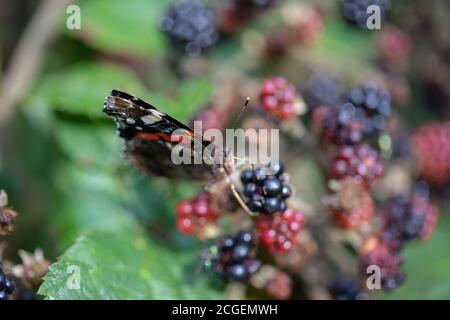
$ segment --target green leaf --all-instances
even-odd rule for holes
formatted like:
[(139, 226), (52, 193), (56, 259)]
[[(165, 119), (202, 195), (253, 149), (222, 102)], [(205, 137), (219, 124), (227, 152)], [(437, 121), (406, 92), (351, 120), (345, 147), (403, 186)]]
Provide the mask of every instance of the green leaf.
[(76, 115), (82, 115), (95, 118), (98, 117), (106, 117), (102, 111), (104, 100), (112, 88), (118, 89), (131, 92), (136, 95), (140, 95), (144, 93), (144, 89), (133, 73), (126, 69), (115, 65), (103, 63), (82, 63), (62, 71), (45, 76), (30, 99), (30, 104), (44, 105), (52, 108), (56, 110)]
[(95, 1), (84, 1), (80, 4), (82, 17), (82, 28), (77, 32), (70, 30), (69, 34), (74, 35), (87, 42), (93, 47), (102, 51), (141, 57), (150, 57), (161, 56), (165, 53), (166, 44), (164, 36), (158, 26), (160, 17), (161, 17), (167, 5), (164, 1), (130, 0), (125, 1), (119, 0), (99, 0)]
[[(186, 268), (192, 262), (187, 254), (168, 250), (149, 242), (137, 228), (124, 228), (120, 232), (106, 233), (98, 232), (82, 237), (70, 248), (63, 254), (59, 261), (51, 266), (49, 273), (45, 276), (43, 285), (39, 288), (39, 294), (43, 295), (48, 299), (217, 299), (222, 298), (221, 294), (209, 287), (205, 277), (195, 278), (192, 272), (188, 272)], [(71, 276), (69, 266), (75, 266), (79, 268), (80, 282), (80, 290), (68, 288), (67, 282)]]

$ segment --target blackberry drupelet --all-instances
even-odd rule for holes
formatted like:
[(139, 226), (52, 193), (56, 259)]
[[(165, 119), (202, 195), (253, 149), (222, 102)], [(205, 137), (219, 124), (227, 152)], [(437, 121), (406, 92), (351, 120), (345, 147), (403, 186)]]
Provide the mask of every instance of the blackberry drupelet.
[(174, 47), (182, 52), (191, 56), (196, 56), (210, 48), (216, 43), (218, 36), (214, 15), (212, 11), (206, 7), (200, 2), (196, 0), (178, 0), (167, 12), (161, 22), (161, 27), (166, 33), (170, 42)]
[(15, 289), (15, 285), (13, 279), (5, 274), (2, 267), (1, 262), (0, 263), (0, 300), (7, 300), (9, 296), (13, 293)]
[(343, 101), (344, 93), (344, 88), (340, 82), (334, 77), (330, 75), (324, 73), (320, 73), (316, 72), (311, 75), (302, 91), (303, 98), (310, 109), (313, 110), (317, 107), (322, 106), (336, 106), (340, 105)]
[(252, 274), (256, 273), (261, 268), (261, 262), (255, 258), (255, 254), (254, 235), (249, 231), (242, 231), (232, 236), (227, 236), (218, 241), (215, 247), (215, 255), (209, 259), (212, 269), (215, 273), (219, 274), (228, 279), (242, 282), (246, 282)]
[(347, 100), (355, 106), (356, 110), (355, 117), (362, 122), (364, 132), (367, 137), (377, 136), (385, 130), (387, 119), (391, 113), (391, 99), (390, 95), (387, 91), (383, 90), (372, 84), (368, 84), (352, 88), (348, 93)]
[(381, 20), (384, 20), (388, 11), (390, 10), (391, 4), (391, 0), (344, 0), (341, 4), (341, 10), (344, 17), (347, 21), (360, 27), (366, 30), (367, 26), (367, 21), (370, 16), (374, 12), (368, 13), (367, 11), (368, 7), (372, 5), (377, 5), (380, 9)]
[(283, 172), (283, 167), (281, 163), (273, 163), (269, 168), (263, 168), (259, 167), (254, 170), (250, 169), (244, 170), (241, 174), (241, 180), (243, 184), (243, 193), (246, 199), (246, 203), (251, 211), (264, 214), (272, 214), (276, 212), (283, 212), (287, 207), (285, 200), (292, 195), (292, 188), (286, 183), (282, 174)]

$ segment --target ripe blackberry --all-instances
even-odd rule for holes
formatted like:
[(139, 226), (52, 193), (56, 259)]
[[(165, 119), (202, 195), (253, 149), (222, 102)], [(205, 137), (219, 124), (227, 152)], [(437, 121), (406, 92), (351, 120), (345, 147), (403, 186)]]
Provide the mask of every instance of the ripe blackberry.
[(260, 96), (261, 107), (264, 109), (276, 118), (280, 120), (288, 120), (298, 115), (301, 111), (300, 101), (294, 85), (290, 84), (285, 78), (278, 76), (264, 80), (261, 87)]
[(389, 245), (377, 239), (371, 238), (362, 247), (360, 258), (360, 271), (363, 278), (364, 279), (371, 275), (368, 271), (368, 266), (377, 266), (380, 268), (381, 284), (382, 288), (387, 291), (392, 291), (405, 280), (405, 274), (400, 270), (403, 260), (399, 255), (397, 251), (391, 249)]
[(382, 236), (385, 241), (394, 249), (400, 249), (404, 242), (413, 239), (428, 239), (434, 231), (439, 213), (438, 208), (430, 203), (427, 194), (416, 191), (411, 195), (397, 195), (390, 198), (385, 202), (381, 211), (384, 224)]
[(367, 12), (368, 7), (372, 5), (377, 5), (380, 9), (381, 18), (383, 21), (385, 17), (391, 6), (391, 0), (344, 0), (341, 4), (341, 11), (344, 17), (347, 21), (360, 27), (366, 30), (367, 26), (368, 19), (372, 13)]
[(391, 98), (389, 93), (372, 84), (365, 84), (367, 85), (352, 88), (348, 93), (348, 101), (354, 105), (356, 109), (355, 116), (357, 118), (362, 122), (365, 135), (369, 137), (378, 135), (385, 130), (387, 117), (391, 114)]
[(352, 278), (344, 276), (342, 276), (335, 279), (332, 283), (329, 288), (330, 293), (333, 299), (338, 300), (356, 300), (360, 299), (362, 295), (360, 285), (358, 281)]
[(5, 274), (2, 267), (1, 262), (0, 265), (0, 300), (7, 300), (9, 295), (13, 293), (15, 289), (15, 285), (13, 279)]
[(332, 215), (336, 222), (341, 228), (348, 229), (354, 229), (359, 227), (371, 219), (374, 211), (374, 203), (370, 193), (366, 191), (362, 185), (355, 182), (353, 178), (348, 178), (342, 181), (340, 190), (335, 194), (336, 204), (331, 209)]
[(250, 210), (258, 213), (267, 214), (272, 214), (275, 212), (282, 212), (287, 209), (286, 200), (292, 193), (292, 189), (284, 180), (283, 171), (283, 167), (281, 163), (274, 163), (267, 168), (260, 167), (253, 170), (249, 169), (245, 170), (241, 173), (241, 180), (243, 184), (243, 194), (247, 200), (246, 203)]
[(260, 261), (255, 258), (255, 254), (254, 235), (249, 231), (242, 231), (232, 236), (227, 236), (219, 240), (213, 248), (208, 251), (204, 256), (203, 261), (204, 266), (207, 266), (216, 273), (219, 274), (228, 279), (243, 282), (248, 281), (249, 277), (260, 269), (261, 265)]
[(320, 136), (322, 142), (326, 144), (335, 144), (339, 146), (344, 145), (356, 144), (361, 142), (363, 138), (363, 124), (356, 116), (356, 110), (354, 106), (348, 102), (338, 107), (321, 107), (316, 109), (313, 114), (313, 125), (317, 128), (316, 130)]
[(340, 82), (334, 77), (328, 74), (324, 73), (314, 72), (309, 78), (305, 86), (302, 91), (302, 95), (308, 107), (312, 110), (320, 106), (336, 106), (340, 105), (343, 101), (344, 93), (344, 88)]
[(200, 2), (196, 0), (179, 0), (167, 11), (161, 22), (162, 29), (166, 32), (170, 42), (176, 49), (191, 56), (196, 56), (210, 48), (215, 44), (218, 38), (214, 16), (211, 10), (206, 7)]
[(331, 168), (329, 173), (331, 178), (338, 179), (342, 179), (348, 177), (353, 177), (354, 180), (366, 187), (370, 187), (383, 173), (383, 167), (378, 152), (366, 144), (362, 144), (355, 146), (345, 146), (341, 147), (332, 163)]
[(273, 215), (265, 215), (258, 217), (256, 225), (260, 235), (260, 240), (263, 245), (265, 245), (268, 251), (273, 254), (279, 252), (285, 252), (296, 246), (298, 241), (297, 237), (304, 224), (304, 218), (302, 212), (289, 208), (287, 208), (285, 212), (278, 212)]
[(177, 205), (176, 211), (177, 215), (177, 227), (179, 231), (185, 234), (191, 234), (199, 231), (204, 226), (217, 220), (219, 216), (212, 206), (212, 205), (207, 193), (200, 193), (198, 196), (192, 199), (184, 200), (180, 201)]
[(421, 177), (429, 183), (435, 186), (439, 186), (444, 184), (450, 180), (450, 123), (431, 123), (423, 126), (416, 132), (412, 138), (412, 144), (413, 150), (419, 169)]

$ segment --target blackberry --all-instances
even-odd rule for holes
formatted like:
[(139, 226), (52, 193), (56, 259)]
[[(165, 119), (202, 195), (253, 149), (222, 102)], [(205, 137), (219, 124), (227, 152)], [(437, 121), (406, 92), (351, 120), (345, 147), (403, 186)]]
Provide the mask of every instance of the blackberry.
[(200, 193), (198, 196), (192, 199), (184, 200), (180, 201), (177, 205), (176, 211), (177, 215), (177, 227), (179, 231), (185, 234), (191, 234), (197, 232), (208, 224), (213, 222), (217, 220), (219, 216), (212, 206), (212, 204), (207, 193)]
[(263, 81), (260, 93), (260, 100), (262, 108), (264, 109), (277, 119), (282, 120), (286, 120), (291, 119), (301, 113), (301, 104), (294, 85), (288, 82), (284, 77), (276, 76), (267, 79)]
[(340, 82), (334, 77), (325, 73), (314, 72), (309, 78), (305, 86), (302, 91), (302, 95), (308, 107), (312, 110), (320, 106), (336, 106), (340, 105), (343, 101), (344, 93), (344, 88)]
[(369, 274), (367, 273), (368, 267), (374, 265), (380, 267), (381, 284), (383, 289), (387, 291), (391, 291), (404, 282), (405, 278), (405, 274), (400, 270), (403, 263), (403, 259), (396, 250), (394, 250), (386, 243), (378, 239), (370, 238), (362, 247), (360, 259), (360, 271), (363, 279), (366, 279)]
[(170, 42), (176, 49), (191, 56), (196, 56), (200, 54), (213, 46), (218, 39), (218, 35), (214, 16), (212, 11), (206, 7), (201, 2), (194, 0), (179, 0), (167, 11), (161, 22), (161, 26), (167, 35)]
[(13, 279), (5, 274), (2, 266), (0, 262), (0, 300), (7, 300), (9, 296), (13, 293), (15, 289), (15, 285)]
[(314, 124), (320, 136), (321, 140), (324, 144), (347, 145), (356, 144), (362, 141), (364, 133), (363, 132), (363, 126), (361, 121), (355, 117), (356, 113), (355, 107), (350, 103), (346, 103), (338, 107), (320, 107), (315, 110), (313, 116), (313, 121), (318, 121), (318, 124)]
[(385, 241), (390, 244), (391, 248), (397, 249), (401, 248), (404, 242), (413, 239), (428, 239), (434, 231), (439, 213), (438, 208), (430, 203), (428, 198), (428, 194), (420, 190), (416, 190), (410, 195), (396, 195), (385, 201), (381, 211), (384, 224), (382, 236)]
[(357, 182), (368, 188), (382, 175), (384, 169), (377, 151), (366, 144), (362, 144), (355, 146), (347, 146), (341, 147), (332, 163), (330, 171), (330, 177), (336, 179), (343, 179), (348, 177), (352, 177)]
[(450, 180), (450, 123), (431, 123), (423, 125), (412, 137), (412, 145), (415, 158), (418, 165), (421, 177), (429, 183), (435, 186), (443, 185)]
[(272, 214), (279, 211), (282, 212), (287, 209), (286, 200), (292, 193), (292, 188), (284, 181), (283, 172), (283, 167), (281, 163), (274, 163), (266, 168), (259, 167), (253, 170), (249, 169), (245, 170), (241, 173), (241, 180), (243, 184), (243, 193), (246, 199), (246, 203), (250, 210), (254, 212), (266, 214)]
[(391, 0), (344, 0), (341, 4), (341, 11), (344, 17), (347, 21), (360, 27), (360, 28), (367, 29), (367, 21), (371, 13), (367, 13), (368, 7), (372, 5), (377, 5), (380, 9), (381, 20), (384, 20), (388, 11), (390, 10), (391, 4)]
[(355, 106), (355, 117), (360, 120), (363, 126), (364, 133), (366, 137), (376, 137), (385, 130), (387, 119), (391, 113), (391, 99), (390, 95), (387, 91), (383, 90), (372, 84), (368, 84), (352, 88), (348, 93), (347, 100)]
[(360, 184), (356, 183), (354, 179), (348, 178), (341, 183), (341, 188), (335, 195), (336, 200), (336, 205), (331, 208), (331, 211), (334, 219), (339, 226), (344, 229), (354, 229), (359, 227), (363, 224), (367, 222), (372, 218), (374, 210), (374, 202), (369, 192)]
[(225, 278), (241, 282), (246, 282), (252, 274), (256, 273), (261, 268), (261, 262), (255, 258), (256, 254), (255, 253), (254, 235), (249, 231), (242, 231), (232, 236), (227, 236), (219, 240), (211, 251), (211, 247), (207, 253), (208, 254), (204, 254), (203, 262), (204, 266), (208, 265), (215, 273), (219, 274)]
[(290, 208), (286, 208), (285, 212), (278, 212), (273, 215), (265, 215), (258, 217), (256, 225), (260, 235), (260, 240), (263, 245), (265, 245), (268, 251), (273, 254), (277, 252), (285, 252), (297, 245), (298, 239), (298, 235), (304, 224), (304, 218), (301, 212)]
[(360, 299), (362, 295), (360, 285), (358, 281), (350, 277), (344, 276), (340, 276), (333, 281), (329, 288), (330, 293), (333, 299), (338, 300), (356, 300)]
[(286, 273), (282, 271), (277, 271), (273, 278), (269, 280), (265, 287), (266, 292), (272, 297), (279, 300), (284, 299), (288, 299), (291, 297), (293, 288), (293, 282), (290, 276)]

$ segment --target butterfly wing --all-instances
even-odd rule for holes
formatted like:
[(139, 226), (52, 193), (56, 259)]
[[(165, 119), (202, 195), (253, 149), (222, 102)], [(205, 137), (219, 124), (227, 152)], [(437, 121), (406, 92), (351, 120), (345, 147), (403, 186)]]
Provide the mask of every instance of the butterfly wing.
[[(110, 95), (106, 97), (103, 110), (106, 114), (112, 117), (117, 124), (119, 136), (125, 140), (126, 146), (125, 153), (134, 165), (139, 169), (150, 174), (172, 178), (179, 178), (201, 180), (212, 179), (222, 167), (215, 163), (209, 164), (202, 160), (203, 153), (201, 151), (210, 146), (211, 142), (204, 139), (190, 128), (151, 105), (140, 99), (127, 93), (112, 89)], [(172, 151), (175, 147), (180, 153), (189, 152), (190, 158), (190, 163), (175, 164), (172, 160)], [(182, 144), (179, 140), (173, 138), (173, 134), (179, 129), (184, 131)]]

